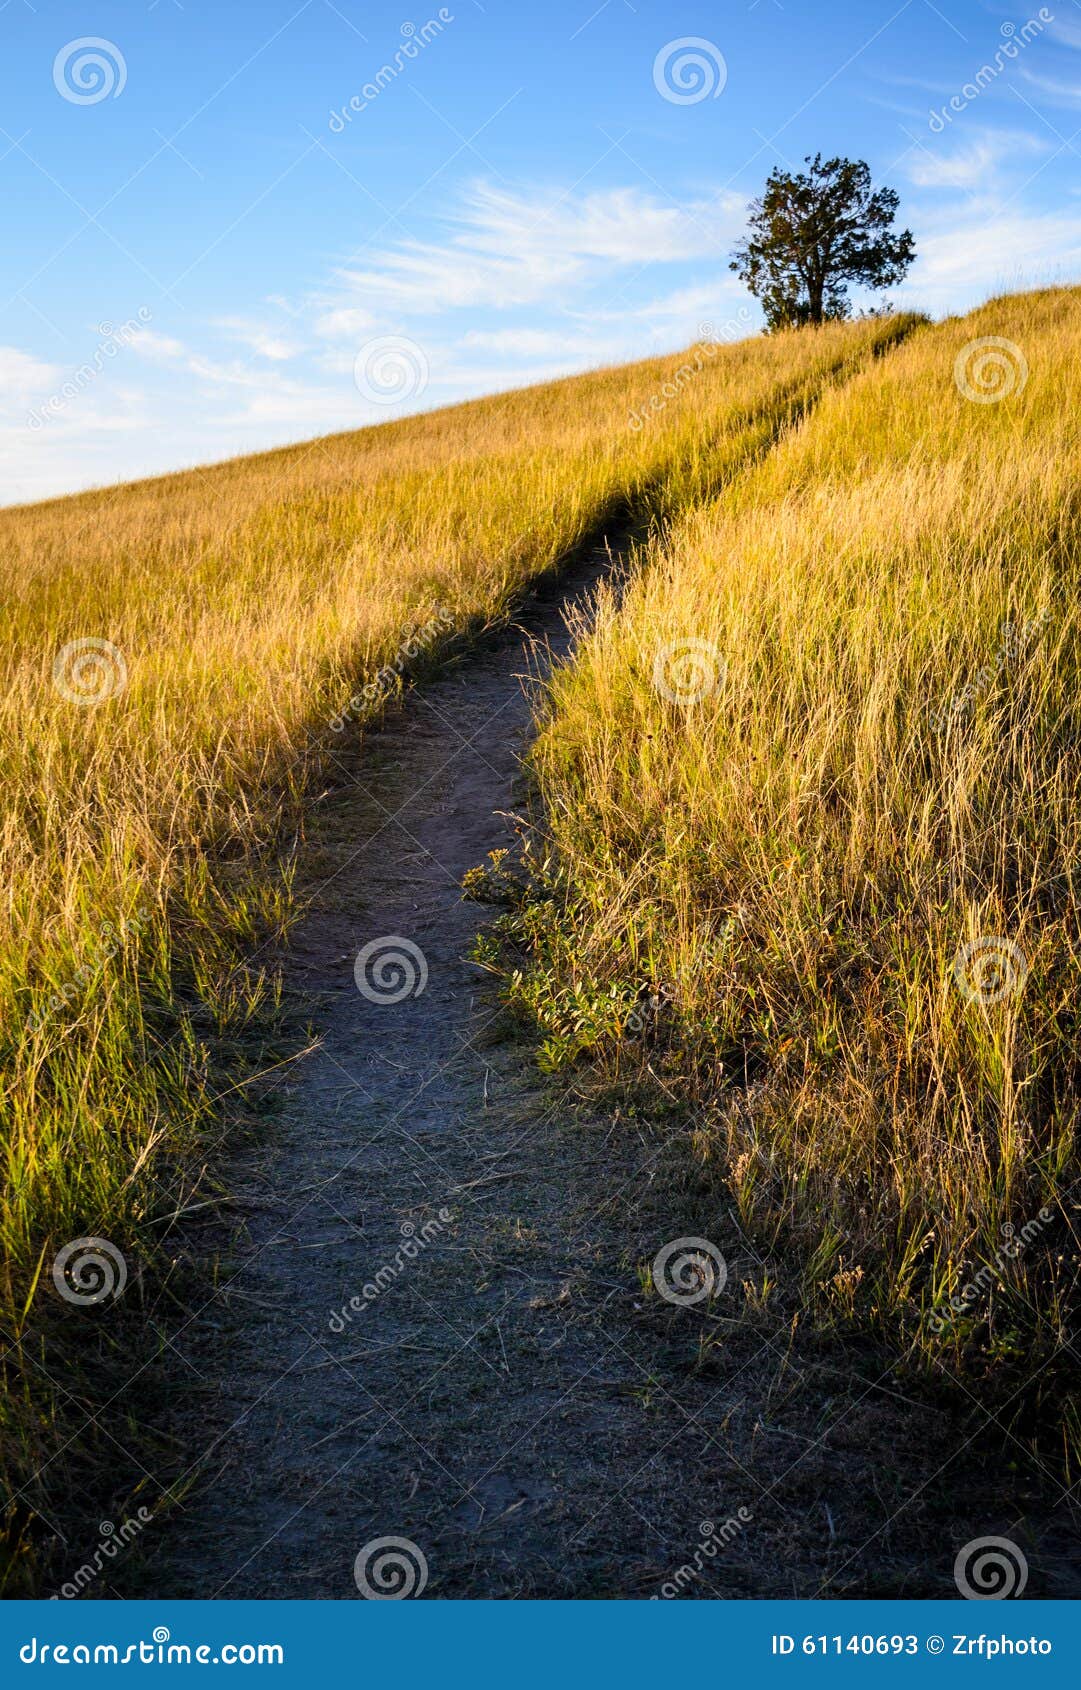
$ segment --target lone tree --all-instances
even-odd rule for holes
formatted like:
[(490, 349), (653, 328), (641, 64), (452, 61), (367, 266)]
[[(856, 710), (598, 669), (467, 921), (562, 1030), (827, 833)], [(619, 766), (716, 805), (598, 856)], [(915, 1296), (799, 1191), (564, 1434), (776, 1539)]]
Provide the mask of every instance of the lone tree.
[(764, 306), (767, 332), (849, 316), (848, 282), (876, 290), (901, 281), (916, 253), (911, 231), (894, 232), (893, 224), (899, 201), (895, 190), (884, 188), (873, 191), (867, 163), (838, 157), (823, 161), (821, 154), (806, 158), (807, 172), (795, 174), (776, 168), (769, 175), (763, 195), (752, 204), (748, 235), (737, 246), (730, 265)]

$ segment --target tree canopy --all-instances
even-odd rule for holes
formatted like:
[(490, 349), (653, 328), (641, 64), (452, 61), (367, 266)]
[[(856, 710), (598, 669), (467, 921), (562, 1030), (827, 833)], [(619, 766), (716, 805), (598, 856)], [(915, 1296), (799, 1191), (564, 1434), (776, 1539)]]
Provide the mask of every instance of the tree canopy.
[(760, 198), (752, 202), (748, 234), (736, 248), (730, 265), (764, 306), (768, 331), (849, 316), (848, 284), (879, 290), (900, 282), (915, 257), (915, 240), (910, 230), (895, 232), (893, 226), (899, 203), (897, 192), (888, 188), (873, 189), (868, 165), (863, 161), (837, 157), (824, 161), (820, 153), (806, 159), (808, 170), (797, 174), (775, 167)]

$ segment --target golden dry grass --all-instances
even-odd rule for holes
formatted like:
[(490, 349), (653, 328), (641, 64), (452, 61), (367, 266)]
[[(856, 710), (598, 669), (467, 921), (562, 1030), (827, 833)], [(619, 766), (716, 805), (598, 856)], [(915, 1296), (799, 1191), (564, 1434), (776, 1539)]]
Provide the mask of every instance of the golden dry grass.
[[(1077, 1000), (1081, 949), (1081, 509), (1075, 456), (1081, 397), (1081, 292), (1061, 290), (1007, 298), (917, 334), (824, 400), (772, 453), (708, 504), (684, 513), (618, 605), (610, 598), (574, 663), (558, 675), (536, 757), (553, 855), (523, 926), (538, 952), (521, 992), (545, 1025), (550, 1066), (588, 1052), (608, 1080), (644, 1080), (697, 1111), (702, 1152), (724, 1164), (747, 1224), (762, 1239), (800, 1242), (803, 1278), (787, 1287), (797, 1306), (870, 1317), (939, 1374), (977, 1376), (1014, 1412), (1062, 1389), (1078, 1307)], [(993, 403), (965, 397), (954, 378), (957, 354), (984, 336), (1002, 338), (1006, 395)]]
[[(102, 1236), (145, 1261), (181, 1198), (230, 1073), (221, 1064), (266, 1006), (258, 947), (288, 923), (291, 909), (282, 835), (296, 825), (326, 753), (362, 727), (401, 684), (394, 662), (406, 649), (435, 658), (447, 639), (502, 616), (523, 587), (621, 512), (670, 512), (724, 483), (832, 379), (907, 331), (908, 322), (877, 322), (654, 360), (217, 467), (0, 514), (0, 591), (9, 610), (0, 657), (0, 725), (5, 797), (0, 845), (6, 899), (0, 917), (0, 1018), (4, 1055), (0, 1134), (4, 1163), (0, 1226), (5, 1262), (0, 1313), (31, 1355), (36, 1333), (57, 1309), (49, 1271), (57, 1249), (72, 1238)], [(15, 1352), (8, 1356), (3, 1465), (20, 1486), (57, 1447), (58, 1392)], [(80, 665), (65, 648), (84, 639), (106, 643), (103, 656)]]

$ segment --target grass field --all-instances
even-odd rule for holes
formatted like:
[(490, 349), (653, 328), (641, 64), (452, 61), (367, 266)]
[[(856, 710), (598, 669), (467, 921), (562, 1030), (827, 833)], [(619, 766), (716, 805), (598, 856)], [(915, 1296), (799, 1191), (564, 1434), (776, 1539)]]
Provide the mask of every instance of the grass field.
[(1077, 419), (1081, 405), (1081, 292), (1058, 290), (1005, 298), (919, 333), (825, 397), (806, 421), (713, 500), (686, 510), (649, 553), (621, 603), (609, 596), (574, 662), (558, 674), (534, 758), (547, 819), (534, 844), (531, 893), (507, 925), (533, 952), (512, 990), (544, 1028), (544, 1064), (578, 1070), (586, 1083), (640, 1090), (695, 1121), (695, 1151), (731, 1183), (744, 1224), (762, 1248), (787, 1247), (783, 1277), (759, 1291), (787, 1317), (795, 1309), (870, 1321), (915, 1363), (987, 1403), (1018, 1433), (1056, 1449), (1075, 1478), (1079, 1427), (1068, 1397), (1078, 1305), (1078, 995), (1081, 936), (1081, 504), (1076, 473)]
[[(825, 390), (910, 331), (913, 319), (891, 319), (717, 347), (591, 375), (247, 460), (0, 514), (0, 589), (9, 608), (0, 657), (0, 734), (6, 782), (0, 854), (7, 897), (0, 921), (0, 1023), (4, 1048), (1, 1324), (9, 1336), (0, 1434), (5, 1480), (16, 1498), (6, 1521), (16, 1564), (33, 1538), (33, 1511), (64, 1492), (64, 1431), (78, 1411), (78, 1368), (93, 1366), (94, 1318), (55, 1294), (56, 1253), (75, 1240), (104, 1237), (123, 1254), (140, 1298), (150, 1300), (160, 1245), (195, 1186), (222, 1115), (221, 1098), (248, 1076), (275, 990), (263, 963), (292, 916), (290, 846), (332, 754), (457, 639), (504, 615), (527, 584), (619, 518), (669, 516), (718, 490), (765, 451)], [(56, 1377), (57, 1330), (69, 1335), (72, 1372)]]

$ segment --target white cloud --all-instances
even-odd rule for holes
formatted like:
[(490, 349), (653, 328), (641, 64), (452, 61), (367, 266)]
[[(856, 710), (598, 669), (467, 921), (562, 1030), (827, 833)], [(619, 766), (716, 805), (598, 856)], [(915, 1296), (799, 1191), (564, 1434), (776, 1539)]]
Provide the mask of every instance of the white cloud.
[(1074, 109), (1081, 105), (1081, 78), (1067, 83), (1038, 74), (1026, 66), (1022, 66), (1022, 78), (1031, 86), (1050, 99), (1051, 103)]
[[(462, 347), (518, 357), (537, 358), (565, 356), (574, 346), (573, 338), (563, 329), (506, 328), (492, 331), (474, 330), (463, 335), (460, 342)], [(584, 348), (587, 343), (579, 342), (579, 347)], [(588, 343), (591, 349), (596, 343)]]
[(1081, 22), (1070, 18), (1057, 16), (1046, 25), (1048, 35), (1070, 48), (1081, 49)]
[[(7, 421), (0, 421), (0, 469), (4, 502), (23, 502), (138, 475), (154, 468), (170, 468), (181, 449), (160, 418), (148, 416), (143, 394), (113, 387), (107, 395), (84, 393), (43, 416), (36, 427), (30, 424), (25, 405), (21, 415), (13, 409)], [(67, 376), (63, 370), (49, 369), (49, 393), (56, 393)], [(0, 352), (0, 382), (9, 367), (6, 348)], [(47, 396), (39, 387), (38, 398)]]
[(668, 205), (634, 187), (577, 196), (549, 189), (519, 194), (482, 183), (470, 189), (461, 208), (446, 219), (450, 232), (443, 241), (409, 241), (375, 254), (367, 267), (345, 264), (336, 277), (340, 291), (324, 318), (348, 308), (374, 311), (392, 305), (398, 313), (429, 314), (468, 306), (504, 309), (547, 302), (557, 305), (571, 290), (610, 275), (614, 269), (703, 258), (723, 258), (744, 217), (744, 197), (728, 192), (682, 207)]
[(993, 199), (972, 200), (962, 208), (950, 207), (925, 220), (919, 236), (917, 260), (896, 302), (938, 312), (958, 312), (992, 293), (1069, 281), (1081, 274), (1081, 215), (1074, 211), (1031, 213), (1008, 207), (1002, 211)]
[(341, 307), (321, 312), (316, 318), (313, 325), (314, 333), (322, 338), (342, 340), (353, 339), (371, 331), (379, 321), (373, 313), (356, 307)]
[(726, 274), (718, 274), (715, 279), (702, 283), (692, 283), (663, 295), (653, 296), (633, 304), (625, 301), (570, 310), (568, 314), (576, 320), (620, 324), (637, 335), (648, 334), (675, 346), (681, 339), (688, 342), (736, 315), (742, 306), (753, 307), (744, 290), (727, 280)]
[[(732, 192), (701, 192), (680, 206), (637, 186), (596, 191), (514, 190), (479, 182), (446, 211), (427, 239), (394, 243), (341, 266), (322, 288), (297, 301), (268, 292), (250, 308), (208, 317), (204, 333), (185, 327), (182, 338), (157, 325), (133, 331), (127, 342), (145, 391), (122, 387), (115, 365), (101, 372), (102, 388), (73, 401), (32, 436), (25, 423), (28, 410), (58, 389), (67, 372), (15, 349), (0, 352), (0, 401), (11, 405), (11, 426), (0, 438), (0, 459), (8, 468), (9, 496), (28, 497), (150, 473), (234, 452), (251, 451), (384, 419), (398, 411), (363, 400), (354, 383), (354, 359), (366, 341), (387, 333), (414, 333), (431, 366), (424, 406), (502, 390), (687, 344), (708, 324), (723, 324), (743, 301), (723, 266), (745, 218), (745, 198)], [(674, 269), (681, 286), (648, 293), (660, 266)]]
[(947, 153), (935, 152), (925, 143), (910, 154), (907, 170), (909, 178), (918, 187), (969, 189), (993, 187), (992, 179), (1004, 160), (1047, 152), (1050, 144), (1024, 131), (986, 131), (966, 145)]
[(957, 91), (956, 82), (933, 80), (925, 77), (898, 73), (879, 73), (877, 80), (887, 85), (915, 89), (940, 95), (949, 95)]
[(58, 366), (52, 365), (16, 348), (0, 346), (0, 404), (6, 410), (13, 407), (24, 407), (31, 400), (46, 393), (63, 378), (63, 372)]
[(218, 426), (228, 429), (276, 425), (276, 438), (299, 439), (305, 432), (315, 435), (385, 419), (386, 411), (363, 404), (351, 381), (334, 389), (297, 383), (251, 389), (245, 403), (238, 409), (225, 413), (218, 419)]
[(140, 355), (151, 361), (158, 362), (171, 362), (183, 359), (187, 355), (185, 346), (178, 339), (144, 328), (132, 332), (127, 343)]
[(274, 362), (286, 361), (299, 355), (303, 348), (303, 341), (282, 332), (280, 326), (270, 325), (257, 319), (242, 317), (222, 317), (213, 320), (213, 325), (224, 332), (234, 341), (248, 347), (258, 355)]
[(701, 256), (709, 252), (721, 233), (720, 222), (742, 214), (745, 203), (742, 195), (728, 193), (684, 207), (663, 204), (638, 188), (622, 188), (587, 194), (575, 200), (572, 195), (551, 190), (530, 197), (478, 183), (467, 200), (466, 209), (452, 220), (466, 230), (465, 240), (483, 251), (528, 255), (562, 251), (619, 264), (640, 264), (644, 254), (665, 261)]
[(50, 413), (39, 437), (56, 438), (66, 437), (86, 443), (100, 436), (129, 433), (145, 429), (150, 423), (146, 395), (138, 390), (129, 388), (113, 388), (106, 398), (81, 395), (54, 414)]

